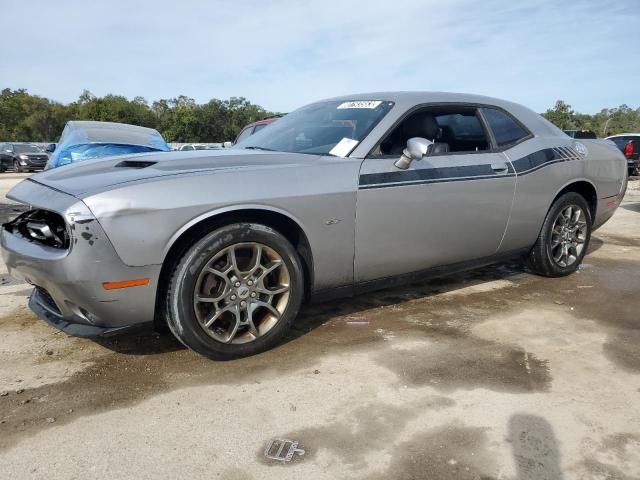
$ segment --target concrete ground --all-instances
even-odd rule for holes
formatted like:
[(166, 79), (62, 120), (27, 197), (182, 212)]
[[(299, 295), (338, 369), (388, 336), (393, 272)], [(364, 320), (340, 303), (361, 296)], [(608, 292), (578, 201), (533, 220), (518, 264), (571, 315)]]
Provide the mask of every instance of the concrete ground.
[[(28, 287), (0, 274), (0, 478), (85, 479), (93, 478), (288, 479), (640, 479), (640, 181), (634, 181), (614, 218), (596, 233), (582, 269), (570, 277), (552, 280), (525, 273), (520, 265), (500, 266), (304, 309), (291, 340), (279, 348), (255, 357), (229, 362), (210, 362), (181, 347), (171, 336), (153, 334), (96, 341), (66, 337), (37, 319), (26, 307)], [(286, 465), (267, 460), (262, 452), (271, 438), (295, 439), (306, 452)]]

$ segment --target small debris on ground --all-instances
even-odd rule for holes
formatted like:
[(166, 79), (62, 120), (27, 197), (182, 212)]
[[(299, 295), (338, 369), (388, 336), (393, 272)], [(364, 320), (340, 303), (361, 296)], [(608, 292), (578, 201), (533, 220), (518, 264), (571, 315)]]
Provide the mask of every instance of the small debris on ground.
[(8, 396), (9, 392), (7, 391), (2, 391), (4, 392), (0, 392), (0, 396)]
[(17, 391), (16, 389), (16, 394), (21, 394), (25, 391), (22, 389), (18, 389)]
[(313, 371), (314, 374), (319, 374), (320, 372), (320, 371), (316, 369), (316, 370)]
[(365, 326), (370, 324), (371, 323), (367, 320), (347, 320), (344, 322), (348, 325), (355, 326)]
[(47, 423), (53, 423), (57, 420), (53, 417), (48, 417), (46, 420)]
[(276, 438), (269, 441), (265, 449), (264, 454), (267, 458), (286, 463), (290, 462), (293, 459), (294, 455), (302, 456), (306, 453), (304, 449), (298, 447), (300, 442), (284, 439), (280, 439)]

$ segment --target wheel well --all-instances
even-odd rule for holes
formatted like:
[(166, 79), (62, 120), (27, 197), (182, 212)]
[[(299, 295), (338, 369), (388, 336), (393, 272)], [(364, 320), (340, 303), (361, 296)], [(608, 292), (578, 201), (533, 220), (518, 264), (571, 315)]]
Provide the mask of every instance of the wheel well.
[(595, 188), (591, 183), (584, 181), (578, 181), (565, 186), (556, 196), (553, 201), (552, 204), (562, 195), (569, 192), (574, 192), (580, 194), (588, 204), (591, 215), (592, 221), (595, 221), (597, 206), (597, 194)]
[(190, 247), (207, 233), (213, 230), (233, 223), (244, 222), (256, 223), (270, 227), (282, 234), (293, 245), (301, 259), (304, 276), (305, 298), (309, 298), (313, 283), (313, 262), (311, 249), (307, 236), (297, 223), (285, 215), (273, 211), (256, 209), (246, 209), (237, 211), (227, 212), (207, 218), (195, 224), (182, 233), (169, 249), (163, 262), (159, 278), (156, 298), (155, 321), (157, 327), (166, 324), (162, 307), (167, 294), (169, 278), (175, 266)]

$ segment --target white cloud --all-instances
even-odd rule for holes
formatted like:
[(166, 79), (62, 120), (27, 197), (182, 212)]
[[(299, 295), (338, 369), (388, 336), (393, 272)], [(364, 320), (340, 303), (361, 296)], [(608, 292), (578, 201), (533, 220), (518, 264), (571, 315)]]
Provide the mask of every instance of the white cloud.
[(640, 22), (640, 10), (632, 0), (608, 6), (596, 1), (557, 2), (548, 0), (521, 2), (497, 1), (340, 1), (226, 1), (141, 2), (117, 0), (89, 2), (25, 0), (2, 6), (5, 39), (0, 46), (0, 86), (26, 87), (32, 92), (64, 101), (74, 100), (84, 87), (99, 95), (114, 93), (151, 99), (187, 94), (202, 103), (213, 97), (244, 96), (273, 110), (287, 111), (313, 99), (351, 92), (391, 90), (442, 90), (474, 92), (516, 100), (541, 111), (562, 97), (579, 110), (591, 111), (625, 102), (638, 107), (637, 81), (640, 75), (632, 30)]

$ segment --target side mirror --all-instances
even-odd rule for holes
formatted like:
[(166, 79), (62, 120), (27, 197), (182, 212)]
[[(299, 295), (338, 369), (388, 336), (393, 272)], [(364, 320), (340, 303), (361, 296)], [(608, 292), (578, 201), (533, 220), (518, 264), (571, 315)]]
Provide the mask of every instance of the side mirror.
[(402, 156), (394, 164), (397, 168), (405, 170), (408, 169), (413, 160), (421, 160), (426, 155), (430, 153), (433, 142), (421, 137), (412, 137), (407, 142), (407, 146), (404, 150)]
[(56, 143), (51, 143), (46, 146), (45, 151), (48, 153), (52, 153), (55, 151), (56, 147)]
[(224, 147), (222, 148), (229, 148), (233, 146), (233, 143), (230, 141), (225, 141), (222, 146)]

